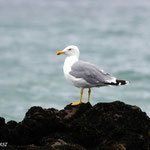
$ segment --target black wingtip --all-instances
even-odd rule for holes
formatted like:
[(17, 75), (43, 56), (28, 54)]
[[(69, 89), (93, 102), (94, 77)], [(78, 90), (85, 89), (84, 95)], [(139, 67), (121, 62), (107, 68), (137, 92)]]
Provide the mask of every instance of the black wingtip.
[(129, 82), (124, 80), (116, 80), (116, 85), (125, 85), (129, 84)]
[(115, 84), (114, 82), (106, 83), (108, 85), (112, 85), (116, 86), (125, 85), (129, 84), (129, 81), (121, 80), (116, 80)]

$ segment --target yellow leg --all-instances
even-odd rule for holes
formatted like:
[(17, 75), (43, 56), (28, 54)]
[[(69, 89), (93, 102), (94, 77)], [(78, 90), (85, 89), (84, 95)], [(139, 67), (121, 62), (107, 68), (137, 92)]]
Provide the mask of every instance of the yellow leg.
[(73, 102), (72, 105), (78, 105), (82, 103), (82, 101), (83, 89), (81, 89), (80, 100), (79, 102)]
[(89, 87), (88, 95), (88, 99), (86, 103), (89, 103), (90, 101), (90, 97), (91, 89)]

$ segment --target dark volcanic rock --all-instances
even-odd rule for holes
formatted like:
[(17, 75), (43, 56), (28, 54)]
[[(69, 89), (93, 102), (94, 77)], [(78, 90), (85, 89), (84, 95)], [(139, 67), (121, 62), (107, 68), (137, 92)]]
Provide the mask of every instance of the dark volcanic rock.
[(45, 150), (146, 150), (150, 149), (150, 120), (146, 113), (142, 112), (138, 107), (125, 104), (122, 102), (117, 101), (110, 103), (99, 103), (92, 107), (90, 103), (75, 106), (67, 105), (64, 109), (59, 111), (53, 108), (49, 109), (44, 109), (40, 107), (34, 107), (30, 108), (22, 122), (17, 123), (14, 121), (9, 121), (6, 125), (4, 118), (0, 118), (0, 142), (8, 142), (7, 149), (30, 150), (36, 150), (40, 149)]

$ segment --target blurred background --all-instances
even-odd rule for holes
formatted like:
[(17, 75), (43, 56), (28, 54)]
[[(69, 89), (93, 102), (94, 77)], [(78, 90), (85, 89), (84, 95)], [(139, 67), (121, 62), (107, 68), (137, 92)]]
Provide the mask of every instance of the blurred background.
[[(93, 105), (99, 102), (111, 102), (116, 100), (120, 100), (128, 104), (137, 105), (150, 116), (150, 70), (149, 66), (150, 62), (150, 0), (144, 0), (97, 0), (93, 1), (89, 0), (54, 0), (56, 1), (48, 0), (0, 0), (0, 116), (6, 118), (6, 121), (11, 120), (21, 121), (28, 109), (32, 106), (41, 106), (45, 108), (55, 107), (57, 109), (62, 109), (68, 104), (74, 101), (78, 101), (80, 94), (80, 89), (76, 88), (65, 80), (62, 67), (64, 62), (65, 56), (56, 56), (56, 52), (63, 49), (70, 44), (77, 45), (80, 49), (81, 54), (80, 59), (94, 63), (100, 66), (106, 71), (120, 79), (125, 79), (131, 82), (130, 85), (115, 88), (105, 87), (92, 89), (91, 104)], [(87, 90), (85, 90), (83, 100), (87, 100)]]

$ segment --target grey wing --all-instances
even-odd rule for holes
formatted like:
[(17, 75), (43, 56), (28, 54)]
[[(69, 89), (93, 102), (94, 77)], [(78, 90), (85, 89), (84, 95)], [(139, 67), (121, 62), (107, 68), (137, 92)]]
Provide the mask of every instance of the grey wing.
[(71, 67), (71, 71), (69, 73), (73, 76), (77, 78), (82, 78), (88, 82), (89, 83), (93, 85), (99, 86), (97, 85), (103, 85), (107, 84), (111, 82), (115, 82), (113, 81), (117, 79), (116, 78), (107, 73), (106, 73), (98, 67), (96, 65), (86, 62), (82, 61), (78, 61)]

